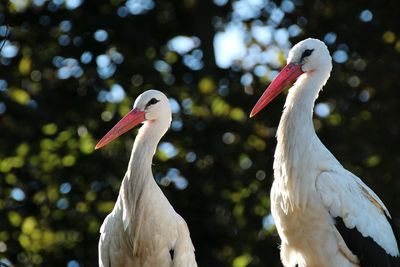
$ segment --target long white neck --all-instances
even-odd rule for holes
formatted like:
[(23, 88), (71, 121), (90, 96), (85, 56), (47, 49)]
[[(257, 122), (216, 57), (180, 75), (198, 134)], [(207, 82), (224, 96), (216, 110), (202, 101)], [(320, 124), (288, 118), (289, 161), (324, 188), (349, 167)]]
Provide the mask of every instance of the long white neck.
[(139, 131), (134, 143), (127, 171), (121, 186), (120, 193), (122, 203), (124, 227), (126, 228), (130, 222), (132, 216), (137, 214), (144, 191), (150, 189), (149, 185), (153, 185), (157, 186), (154, 180), (151, 169), (152, 159), (156, 151), (157, 146), (161, 138), (165, 133), (170, 125), (170, 121), (156, 120), (158, 121), (146, 121)]
[[(279, 128), (283, 135), (292, 134), (294, 139), (298, 139), (301, 137), (309, 138), (302, 135), (307, 134), (310, 136), (315, 135), (315, 132), (312, 120), (314, 104), (319, 94), (329, 77), (330, 73), (313, 71), (315, 72), (303, 74), (289, 91), (285, 104), (285, 108), (279, 124)], [(278, 142), (280, 135), (278, 131)]]
[(157, 146), (160, 140), (167, 130), (169, 126), (169, 122), (165, 123), (162, 121), (146, 121), (139, 131), (134, 143), (128, 167), (127, 173), (128, 177), (132, 178), (138, 176), (139, 173), (144, 173), (151, 170), (152, 159), (156, 151)]
[(278, 127), (277, 136), (277, 145), (274, 163), (275, 178), (282, 191), (287, 193), (287, 205), (285, 209), (296, 207), (304, 208), (307, 201), (307, 193), (312, 187), (311, 183), (315, 182), (315, 175), (309, 171), (319, 169), (314, 166), (319, 161), (313, 157), (316, 157), (323, 146), (319, 140), (315, 132), (312, 119), (314, 103), (321, 89), (328, 79), (330, 74), (330, 70), (325, 70), (315, 71), (302, 75), (290, 90), (285, 103), (285, 108)]

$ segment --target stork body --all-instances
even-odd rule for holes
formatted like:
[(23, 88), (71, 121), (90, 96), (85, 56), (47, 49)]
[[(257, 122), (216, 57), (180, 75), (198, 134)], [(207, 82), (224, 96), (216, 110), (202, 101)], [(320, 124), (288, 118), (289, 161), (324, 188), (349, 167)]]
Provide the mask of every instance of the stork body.
[(105, 219), (100, 230), (101, 235), (99, 243), (99, 266), (106, 267), (197, 267), (193, 247), (188, 228), (184, 220), (173, 208), (154, 180), (151, 169), (152, 159), (159, 141), (170, 126), (171, 118), (171, 112), (167, 97), (159, 91), (149, 90), (139, 96), (134, 105), (134, 109), (123, 118), (99, 143), (96, 148), (102, 147), (140, 122), (145, 122), (140, 129), (134, 143), (127, 171), (121, 185), (119, 195), (113, 210)]
[(313, 125), (312, 117), (314, 104), (319, 92), (329, 78), (332, 66), (328, 49), (321, 41), (314, 39), (307, 39), (295, 45), (289, 53), (288, 64), (271, 84), (253, 109), (250, 116), (254, 116), (287, 86), (297, 79), (296, 83), (289, 91), (277, 133), (277, 145), (274, 162), (274, 180), (271, 191), (271, 209), (281, 241), (281, 257), (284, 267), (304, 266), (311, 267), (400, 266), (399, 241), (388, 211), (378, 196), (357, 177), (345, 169), (322, 143), (316, 135)]

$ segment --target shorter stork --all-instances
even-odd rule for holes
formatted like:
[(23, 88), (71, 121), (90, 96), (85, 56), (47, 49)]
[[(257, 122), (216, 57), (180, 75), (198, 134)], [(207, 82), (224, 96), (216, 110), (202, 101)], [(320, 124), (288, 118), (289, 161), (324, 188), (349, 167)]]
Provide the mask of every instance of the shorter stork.
[(356, 176), (345, 169), (322, 143), (315, 133), (312, 117), (314, 103), (320, 91), (328, 79), (332, 68), (331, 58), (328, 50), (324, 43), (316, 39), (306, 39), (293, 47), (290, 51), (286, 66), (269, 86), (251, 111), (250, 117), (254, 116), (279, 94), (285, 88), (296, 82), (290, 89), (286, 100), (285, 107), (277, 132), (277, 145), (274, 162), (274, 180), (271, 191), (271, 209), (281, 241), (281, 259), (285, 267), (342, 267), (369, 266), (379, 267), (400, 266), (399, 240), (389, 212), (376, 194)]
[(194, 250), (189, 231), (185, 221), (173, 208), (154, 180), (151, 169), (152, 159), (160, 139), (169, 128), (171, 121), (171, 111), (168, 99), (162, 92), (155, 90), (150, 90), (143, 93), (136, 99), (133, 109), (112, 128), (96, 145), (96, 149), (101, 148), (135, 126), (143, 122), (134, 143), (127, 171), (121, 185), (119, 195), (113, 210), (105, 219), (100, 230), (101, 236), (99, 242), (99, 267), (197, 267), (195, 259)]

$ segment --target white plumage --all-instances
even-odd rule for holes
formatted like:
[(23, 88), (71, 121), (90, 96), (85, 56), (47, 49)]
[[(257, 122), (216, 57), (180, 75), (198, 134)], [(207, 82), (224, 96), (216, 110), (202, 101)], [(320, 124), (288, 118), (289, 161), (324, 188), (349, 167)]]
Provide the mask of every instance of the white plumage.
[(394, 232), (389, 213), (379, 197), (357, 177), (345, 169), (322, 143), (317, 136), (313, 126), (312, 115), (315, 100), (328, 79), (332, 68), (330, 53), (324, 43), (315, 39), (306, 39), (293, 47), (289, 53), (288, 64), (271, 84), (252, 110), (251, 116), (255, 115), (288, 85), (297, 80), (287, 96), (285, 107), (277, 132), (277, 144), (274, 163), (274, 180), (271, 191), (271, 209), (281, 241), (281, 258), (284, 266), (327, 266), (331, 267), (362, 266), (400, 266), (399, 244)]
[(167, 97), (162, 93), (156, 90), (149, 90), (140, 95), (135, 102), (134, 109), (123, 118), (98, 144), (95, 148), (100, 148), (139, 123), (143, 121), (144, 125), (140, 129), (134, 143), (128, 169), (122, 182), (118, 198), (113, 210), (105, 219), (100, 230), (101, 236), (99, 242), (99, 266), (106, 267), (197, 267), (194, 251), (188, 228), (184, 220), (173, 208), (154, 180), (151, 169), (152, 159), (159, 141), (171, 124), (171, 112)]

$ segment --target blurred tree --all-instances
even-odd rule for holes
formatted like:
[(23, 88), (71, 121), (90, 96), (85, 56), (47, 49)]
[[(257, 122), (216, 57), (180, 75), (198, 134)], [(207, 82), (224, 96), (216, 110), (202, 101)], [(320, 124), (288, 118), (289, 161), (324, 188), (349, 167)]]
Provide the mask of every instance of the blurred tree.
[[(105, 216), (113, 207), (128, 159), (134, 134), (128, 134), (104, 150), (93, 152), (94, 144), (115, 122), (129, 110), (135, 97), (148, 88), (162, 89), (171, 99), (174, 115), (172, 126), (156, 154), (154, 172), (157, 180), (176, 209), (188, 221), (200, 266), (280, 266), (278, 246), (279, 242), (269, 210), (269, 190), (272, 180), (272, 163), (275, 144), (274, 136), (283, 105), (284, 96), (270, 105), (267, 110), (252, 120), (247, 119), (248, 113), (258, 97), (283, 64), (288, 50), (297, 41), (310, 36), (325, 40), (335, 61), (333, 74), (316, 106), (315, 126), (322, 140), (346, 167), (364, 179), (383, 198), (398, 225), (400, 216), (400, 181), (395, 174), (399, 172), (400, 158), (396, 145), (400, 130), (398, 121), (400, 81), (397, 74), (400, 63), (400, 27), (398, 20), (400, 5), (395, 1), (318, 1), (216, 0), (212, 1), (186, 0), (96, 0), (11, 0), (0, 4), (0, 36), (4, 44), (0, 54), (0, 214), (0, 258), (2, 262), (19, 266), (96, 266), (98, 230)], [(7, 24), (10, 28), (10, 36), (6, 38)]]

